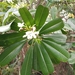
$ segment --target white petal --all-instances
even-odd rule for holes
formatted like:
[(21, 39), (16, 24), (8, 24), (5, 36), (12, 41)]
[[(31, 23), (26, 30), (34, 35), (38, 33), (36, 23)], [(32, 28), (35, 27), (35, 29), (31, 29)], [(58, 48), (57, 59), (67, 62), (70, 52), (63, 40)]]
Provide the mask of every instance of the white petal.
[(39, 33), (39, 31), (35, 32), (34, 32), (37, 36)]
[(65, 22), (66, 22), (66, 19), (64, 18), (61, 19)]
[(32, 27), (33, 29), (34, 32), (36, 29), (36, 27)]
[(28, 37), (25, 35), (23, 35), (23, 38)]
[(27, 39), (32, 39), (32, 36), (28, 35), (30, 36), (27, 36)]
[(18, 27), (23, 27), (25, 25), (22, 23), (18, 23)]
[(33, 35), (33, 38), (36, 38), (36, 35)]

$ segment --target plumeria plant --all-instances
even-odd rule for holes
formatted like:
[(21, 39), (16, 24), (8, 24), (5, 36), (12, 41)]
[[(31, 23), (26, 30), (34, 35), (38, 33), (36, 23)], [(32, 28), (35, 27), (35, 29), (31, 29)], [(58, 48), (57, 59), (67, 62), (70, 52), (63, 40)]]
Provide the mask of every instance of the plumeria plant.
[[(66, 36), (61, 33), (53, 33), (56, 31), (61, 30), (64, 26), (64, 24), (61, 18), (57, 18), (52, 20), (47, 23), (46, 22), (47, 17), (49, 13), (49, 12), (48, 8), (41, 5), (39, 5), (36, 10), (35, 15), (36, 16), (32, 16), (28, 9), (25, 7), (20, 8), (19, 11), (20, 15), (22, 19), (22, 21), (17, 20), (17, 18), (14, 18), (14, 19), (9, 26), (10, 28), (9, 29), (5, 31), (5, 33), (1, 34), (0, 35), (0, 46), (3, 46), (4, 47), (4, 51), (0, 54), (0, 65), (1, 67), (4, 66), (14, 59), (19, 53), (22, 49), (25, 44), (28, 44), (28, 49), (26, 53), (25, 58), (22, 65), (21, 71), (21, 75), (31, 75), (32, 69), (38, 71), (40, 71), (44, 74), (42, 75), (47, 75), (51, 74), (54, 70), (54, 69), (53, 65), (61, 62), (67, 62), (69, 57), (70, 57), (70, 55), (67, 50), (65, 50), (62, 46), (66, 41)], [(14, 31), (6, 32), (10, 29)]]

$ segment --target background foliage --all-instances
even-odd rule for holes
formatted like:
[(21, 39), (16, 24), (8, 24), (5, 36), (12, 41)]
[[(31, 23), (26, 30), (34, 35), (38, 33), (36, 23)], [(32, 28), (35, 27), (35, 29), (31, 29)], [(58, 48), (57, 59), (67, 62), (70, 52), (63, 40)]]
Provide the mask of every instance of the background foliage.
[[(14, 56), (16, 56), (16, 58), (11, 62), (7, 65), (5, 67), (2, 67), (0, 68), (1, 69), (1, 72), (0, 73), (1, 73), (1, 75), (19, 75), (20, 74), (21, 64), (23, 61), (24, 60), (24, 63), (26, 63), (27, 59), (24, 60), (25, 54), (27, 51), (28, 47), (27, 47), (27, 43), (26, 44), (20, 53), (20, 52), (21, 49), (20, 48), (22, 48), (23, 46), (22, 46), (25, 43), (26, 39), (22, 38), (22, 35), (26, 34), (24, 33), (25, 31), (24, 32), (20, 32), (20, 33), (12, 33), (12, 32), (17, 32), (19, 30), (19, 27), (16, 26), (17, 25), (17, 23), (22, 23), (24, 21), (28, 27), (30, 24), (31, 26), (34, 25), (33, 23), (33, 19), (31, 18), (35, 16), (35, 23), (38, 31), (40, 27), (44, 24), (45, 19), (46, 19), (45, 25), (46, 23), (48, 23), (49, 21), (51, 21), (50, 24), (51, 24), (51, 22), (52, 22), (52, 25), (53, 25), (53, 22), (55, 22), (56, 21), (55, 25), (57, 23), (57, 20), (59, 22), (60, 21), (61, 24), (61, 20), (57, 19), (54, 21), (55, 18), (58, 18), (61, 17), (63, 21), (65, 26), (64, 26), (64, 28), (62, 28), (63, 29), (59, 28), (59, 29), (61, 29), (61, 30), (57, 31), (56, 30), (58, 30), (58, 29), (54, 28), (54, 30), (53, 29), (51, 30), (51, 28), (48, 29), (48, 27), (47, 27), (47, 31), (43, 29), (46, 29), (46, 26), (43, 26), (42, 29), (40, 30), (40, 36), (41, 36), (41, 34), (47, 34), (48, 32), (53, 32), (53, 31), (56, 31), (56, 32), (54, 32), (54, 34), (53, 35), (45, 35), (41, 37), (44, 39), (43, 42), (41, 42), (42, 44), (40, 46), (38, 46), (39, 44), (38, 44), (39, 42), (36, 41), (36, 43), (34, 45), (36, 45), (37, 48), (36, 50), (38, 49), (39, 50), (39, 52), (38, 52), (38, 56), (40, 59), (37, 60), (42, 64), (42, 61), (41, 61), (42, 59), (39, 57), (40, 56), (40, 51), (43, 52), (42, 54), (46, 55), (44, 53), (42, 50), (40, 46), (44, 45), (45, 49), (47, 49), (48, 43), (52, 45), (55, 45), (57, 43), (57, 44), (61, 44), (61, 46), (63, 46), (64, 48), (67, 49), (69, 53), (70, 52), (71, 58), (69, 58), (67, 64), (69, 65), (67, 67), (68, 67), (68, 70), (65, 70), (68, 71), (67, 73), (63, 74), (61, 69), (61, 72), (59, 71), (59, 72), (57, 71), (57, 67), (55, 67), (57, 72), (58, 72), (58, 74), (56, 72), (55, 75), (57, 74), (57, 75), (59, 74), (60, 75), (61, 73), (64, 75), (72, 75), (73, 74), (74, 75), (75, 73), (74, 73), (75, 71), (74, 71), (75, 69), (74, 66), (75, 66), (75, 57), (74, 56), (75, 56), (75, 51), (74, 50), (75, 48), (74, 47), (75, 47), (75, 42), (74, 41), (75, 41), (75, 36), (74, 33), (75, 33), (74, 31), (75, 31), (75, 22), (74, 21), (75, 21), (75, 16), (74, 15), (75, 15), (75, 9), (74, 6), (75, 6), (75, 4), (74, 4), (74, 0), (19, 0), (17, 1), (17, 0), (13, 0), (13, 2), (10, 3), (10, 2), (8, 2), (5, 0), (5, 1), (2, 1), (0, 3), (1, 8), (0, 8), (0, 19), (1, 21), (0, 21), (0, 25), (4, 26), (3, 25), (5, 26), (8, 25), (9, 23), (11, 23), (11, 28), (12, 30), (9, 31), (5, 33), (11, 33), (11, 34), (5, 34), (6, 35), (2, 34), (2, 31), (0, 36), (0, 41), (1, 43), (0, 43), (1, 49), (0, 50), (1, 54), (5, 48), (7, 50), (11, 48), (12, 48), (12, 51), (15, 50), (14, 52), (15, 55)], [(4, 65), (7, 64), (9, 61), (6, 61), (8, 57), (8, 56), (6, 55), (10, 53), (10, 50), (8, 52), (6, 51), (4, 55), (2, 55), (2, 56), (0, 55), (1, 57), (0, 57), (0, 61), (2, 60), (2, 58), (4, 58), (5, 57), (6, 59), (1, 62), (0, 62), (1, 65)], [(38, 12), (39, 11), (41, 12), (40, 10), (41, 10), (42, 7), (40, 7), (37, 9), (38, 6), (39, 6), (40, 4), (48, 8), (49, 9), (49, 12), (48, 13), (45, 12), (43, 14), (41, 14), (40, 13), (38, 14), (38, 13), (36, 13), (36, 11)], [(32, 15), (32, 17), (28, 17), (32, 21), (29, 21), (30, 23), (28, 23), (27, 21), (29, 20), (26, 21), (26, 20), (23, 18), (23, 16), (27, 15), (27, 14), (31, 16)], [(41, 75), (41, 72), (38, 71), (36, 71), (36, 69), (35, 70), (32, 70), (32, 73), (34, 75), (34, 74)], [(24, 7), (25, 6), (27, 9), (24, 10), (25, 12), (27, 12), (27, 13), (25, 13), (25, 15), (22, 15), (22, 14), (24, 14), (23, 12), (20, 12), (23, 11), (23, 9), (21, 9), (19, 10), (19, 8)], [(62, 61), (65, 61), (64, 56), (63, 59), (61, 59), (62, 58), (62, 55), (60, 53), (61, 57), (59, 58), (57, 54), (55, 57), (57, 56), (58, 57), (58, 60), (62, 60)], [(40, 14), (41, 15), (43, 16), (43, 15), (46, 16), (49, 13), (48, 17), (47, 17), (47, 20), (45, 16), (45, 19), (43, 20), (43, 17), (39, 16), (38, 15)], [(26, 57), (32, 59), (32, 54), (31, 54), (32, 52), (31, 51), (27, 53), (30, 53), (30, 56), (28, 57), (28, 55)], [(54, 61), (55, 64), (55, 60), (52, 60), (52, 57), (50, 55), (52, 62)], [(27, 9), (29, 9), (29, 11), (30, 11), (31, 15), (30, 14), (28, 14), (28, 10)], [(16, 56), (16, 53), (20, 52), (18, 56)], [(42, 22), (39, 21), (39, 18), (43, 20)], [(11, 44), (13, 44), (13, 45), (15, 49), (12, 48)], [(30, 42), (27, 42), (31, 44), (32, 43), (32, 40)], [(48, 42), (47, 40), (51, 40), (51, 42)], [(12, 57), (13, 55), (11, 54), (11, 58), (14, 58), (14, 57)], [(28, 60), (28, 62), (31, 62), (32, 60)], [(42, 70), (42, 72), (47, 70), (46, 69), (45, 70)], [(23, 67), (23, 70), (22, 70), (23, 71), (24, 69), (27, 69)], [(10, 46), (10, 47), (6, 48), (7, 46)], [(31, 46), (30, 49), (32, 49), (33, 52), (33, 50)], [(47, 61), (47, 64), (49, 60), (46, 60)], [(61, 64), (59, 64), (61, 68)], [(47, 44), (45, 43), (44, 42), (47, 42)], [(40, 26), (37, 25), (40, 24)], [(57, 59), (57, 58), (54, 58), (54, 59)], [(59, 62), (59, 61), (56, 61), (56, 62)], [(24, 64), (22, 65), (25, 66)], [(44, 11), (46, 11), (45, 9)], [(62, 10), (64, 10), (64, 12)], [(19, 14), (19, 12), (21, 13)], [(46, 15), (44, 15), (45, 13)], [(17, 40), (15, 40), (16, 38)], [(21, 40), (23, 40), (22, 42)], [(53, 42), (55, 42), (54, 44)], [(58, 45), (56, 45), (57, 47)], [(47, 58), (48, 56), (46, 56)], [(4, 61), (6, 61), (5, 63)], [(41, 67), (43, 67), (40, 65)], [(70, 70), (69, 72), (68, 70)], [(21, 17), (20, 17), (21, 14)], [(52, 22), (53, 19), (53, 22)], [(35, 46), (34, 49), (35, 49)], [(18, 51), (18, 52), (15, 52)], [(35, 56), (36, 54), (34, 55)], [(35, 64), (35, 61), (34, 64)], [(19, 10), (19, 12), (18, 11)], [(22, 10), (20, 11), (20, 10)], [(14, 19), (16, 19), (14, 20)], [(22, 20), (23, 19), (23, 21)], [(64, 33), (62, 34), (62, 33)], [(18, 36), (20, 36), (18, 37)], [(11, 41), (11, 40), (13, 40)], [(23, 43), (21, 44), (21, 43)], [(7, 54), (6, 53), (7, 52)], [(65, 54), (65, 55), (67, 55)], [(9, 59), (11, 59), (9, 58)], [(16, 64), (18, 64), (16, 65)], [(45, 65), (43, 64), (43, 65)], [(17, 70), (19, 70), (17, 71)], [(25, 73), (27, 73), (25, 72)], [(37, 9), (37, 10), (36, 9)], [(40, 9), (40, 10), (39, 10)], [(42, 10), (43, 11), (43, 10)], [(35, 13), (36, 13), (36, 14)], [(22, 18), (21, 17), (22, 17)], [(40, 17), (41, 17), (41, 18)], [(27, 23), (26, 22), (27, 22)], [(48, 24), (47, 24), (48, 25)], [(60, 24), (59, 25), (60, 25)], [(58, 27), (59, 27), (59, 26)], [(51, 31), (50, 30), (51, 30)], [(65, 35), (64, 34), (65, 34)], [(9, 36), (9, 37), (8, 36)], [(15, 38), (14, 37), (15, 37)], [(50, 38), (49, 37), (50, 37)], [(10, 38), (10, 39), (9, 38)], [(48, 38), (49, 38), (49, 39)], [(14, 40), (15, 40), (15, 41)], [(9, 42), (8, 42), (9, 41)], [(20, 41), (20, 42), (19, 41)], [(16, 43), (17, 42), (17, 43)], [(19, 42), (19, 43), (18, 42)], [(18, 47), (19, 46), (19, 47)], [(46, 46), (46, 47), (45, 46)], [(39, 47), (40, 47), (40, 48)], [(43, 48), (43, 47), (42, 47)], [(41, 49), (41, 50), (40, 49)], [(45, 52), (46, 53), (46, 52)], [(48, 52), (49, 53), (49, 52)], [(7, 57), (6, 56), (7, 56)], [(32, 63), (31, 63), (32, 64)], [(63, 65), (63, 64), (62, 65)], [(59, 67), (58, 67), (59, 68)], [(65, 68), (64, 68), (65, 69)], [(26, 71), (26, 70), (25, 71)], [(16, 72), (15, 72), (16, 71)], [(23, 73), (23, 72), (22, 72)], [(27, 74), (28, 75), (28, 74)], [(45, 75), (46, 75), (46, 74)], [(48, 74), (47, 75), (48, 75)]]

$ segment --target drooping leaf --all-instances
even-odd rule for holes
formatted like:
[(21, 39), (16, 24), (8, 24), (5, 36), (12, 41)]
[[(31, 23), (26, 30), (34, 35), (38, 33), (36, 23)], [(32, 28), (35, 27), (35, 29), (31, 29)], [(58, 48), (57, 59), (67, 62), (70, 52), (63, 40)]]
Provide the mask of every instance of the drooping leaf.
[(14, 33), (4, 34), (0, 34), (0, 46), (8, 46), (20, 41), (24, 39), (23, 37), (24, 33), (22, 32), (18, 32), (20, 33)]
[(54, 48), (66, 57), (69, 58), (70, 56), (69, 52), (66, 50), (60, 45), (52, 41), (48, 40), (42, 40), (44, 41), (48, 44)]
[(32, 66), (33, 58), (33, 50), (32, 45), (27, 52), (23, 63), (21, 71), (21, 75), (31, 75)]
[(56, 18), (58, 19), (55, 19), (44, 25), (42, 27), (40, 30), (40, 34), (47, 34), (61, 29), (64, 27), (64, 24), (61, 18)]
[(39, 44), (41, 51), (41, 52), (43, 56), (47, 66), (49, 73), (51, 73), (55, 70), (54, 69), (51, 59), (48, 54), (46, 50), (43, 46), (42, 43), (40, 46)]
[(68, 52), (63, 48), (59, 45), (49, 40), (42, 40), (44, 41), (43, 44), (49, 52), (51, 52), (52, 55), (56, 57), (59, 61), (66, 62), (70, 56)]
[(38, 51), (37, 52), (38, 61), (40, 69), (44, 75), (47, 75), (53, 72), (54, 68), (53, 70), (53, 66), (52, 63), (48, 54), (45, 50), (44, 48), (43, 50), (39, 44), (36, 44), (36, 47)]
[(37, 30), (44, 24), (49, 13), (49, 12), (48, 8), (45, 7), (41, 5), (39, 5), (37, 9), (35, 14), (34, 23), (36, 24)]
[(6, 48), (3, 53), (0, 54), (0, 66), (4, 66), (10, 62), (12, 59), (13, 61), (14, 56), (15, 58), (18, 53), (19, 53), (26, 41), (27, 40), (23, 40), (21, 41), (16, 43)]
[(57, 57), (52, 54), (44, 45), (42, 41), (42, 45), (46, 50), (49, 56), (50, 57), (53, 64), (57, 64), (61, 62), (57, 59)]
[(32, 16), (28, 10), (27, 8), (23, 7), (24, 8), (20, 8), (19, 11), (20, 14), (24, 22), (27, 26), (31, 26), (35, 23), (32, 21), (34, 21)]

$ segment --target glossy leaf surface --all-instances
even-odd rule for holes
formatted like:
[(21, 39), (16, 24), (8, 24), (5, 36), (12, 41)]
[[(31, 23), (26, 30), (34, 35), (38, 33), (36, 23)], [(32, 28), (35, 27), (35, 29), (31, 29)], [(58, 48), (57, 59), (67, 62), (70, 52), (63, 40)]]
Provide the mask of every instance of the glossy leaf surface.
[(53, 72), (54, 68), (53, 69), (53, 65), (49, 56), (45, 49), (42, 49), (44, 48), (40, 46), (42, 45), (36, 44), (36, 47), (38, 51), (37, 52), (38, 61), (41, 72), (42, 71), (44, 75), (47, 75)]
[(59, 30), (64, 27), (64, 24), (61, 18), (56, 18), (58, 19), (55, 19), (51, 21), (43, 26), (42, 27), (40, 31), (40, 34), (46, 34)]
[(36, 70), (40, 70), (38, 63), (37, 52), (38, 50), (35, 43), (33, 51), (33, 69)]
[(42, 38), (45, 39), (55, 42), (59, 44), (65, 44), (66, 42), (67, 36), (61, 33), (52, 33), (54, 34), (43, 35)]
[(51, 41), (47, 40), (42, 40), (44, 41), (43, 44), (45, 47), (47, 51), (48, 49), (48, 53), (49, 52), (59, 60), (59, 61), (66, 62), (70, 56), (68, 52), (63, 48), (59, 45)]
[(23, 63), (21, 71), (21, 75), (31, 75), (32, 66), (33, 58), (33, 50), (32, 45), (27, 52)]
[(6, 48), (2, 54), (0, 54), (0, 66), (4, 66), (10, 62), (12, 59), (13, 61), (14, 56), (15, 58), (16, 56), (20, 51), (25, 43), (25, 41), (22, 41), (18, 42)]
[(14, 33), (4, 34), (0, 34), (0, 46), (8, 46), (15, 43), (24, 39), (22, 36), (25, 34), (22, 32), (18, 33)]
[(20, 8), (19, 11), (20, 14), (24, 22), (27, 26), (32, 26), (33, 24), (33, 18), (31, 14), (30, 13), (27, 8), (23, 7), (24, 8)]
[(37, 29), (38, 29), (44, 24), (49, 13), (49, 12), (48, 8), (45, 7), (41, 5), (39, 5), (36, 11), (35, 15), (34, 22), (36, 25)]

